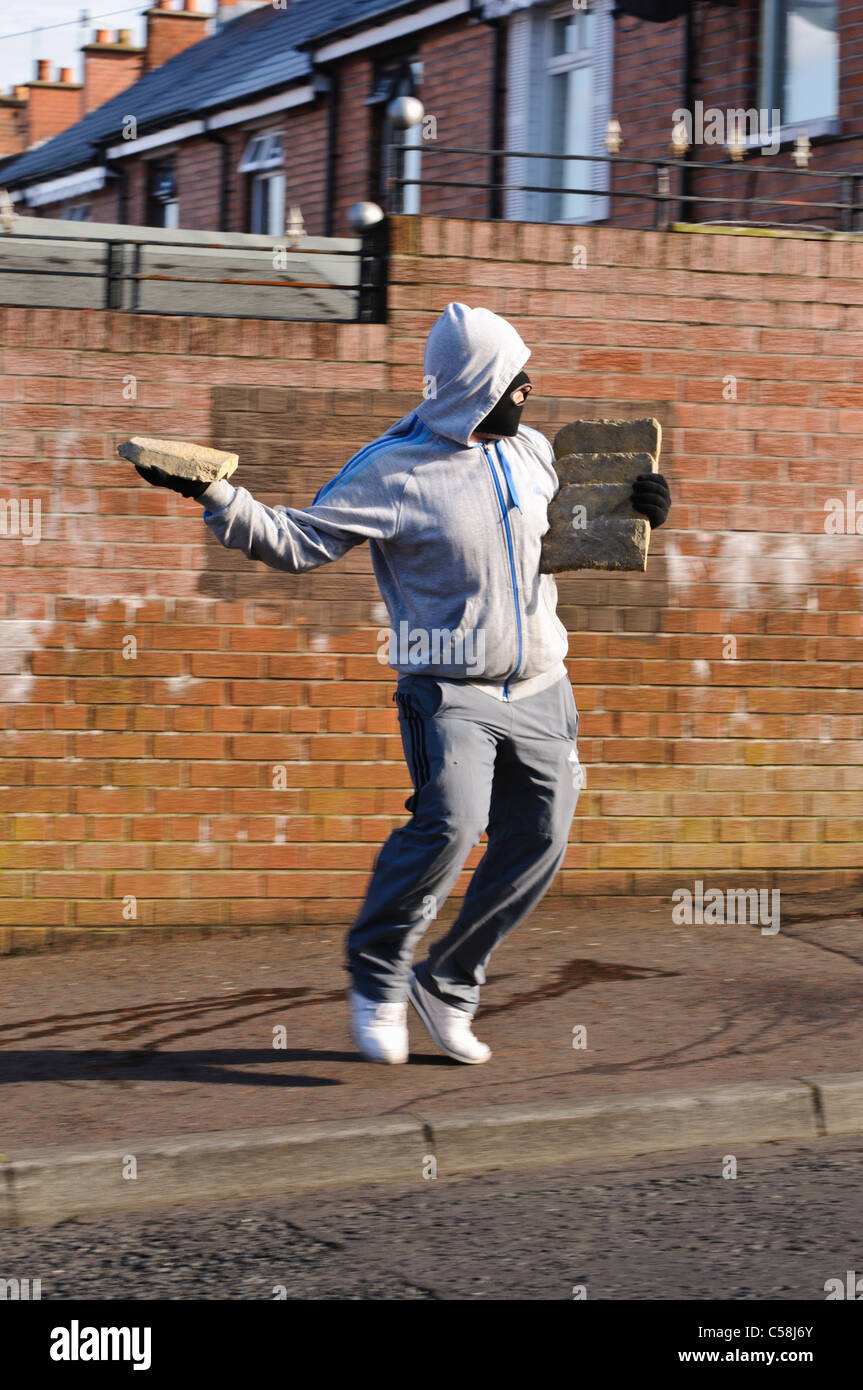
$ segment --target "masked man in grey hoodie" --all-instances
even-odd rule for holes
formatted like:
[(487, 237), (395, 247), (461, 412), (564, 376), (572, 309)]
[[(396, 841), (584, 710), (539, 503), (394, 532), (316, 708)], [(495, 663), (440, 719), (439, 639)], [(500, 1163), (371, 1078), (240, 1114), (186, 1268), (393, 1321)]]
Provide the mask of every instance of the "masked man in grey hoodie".
[[(204, 521), (221, 543), (275, 568), (297, 574), (329, 563), (366, 540), (390, 621), (386, 659), (399, 676), (396, 693), (403, 746), (414, 789), (407, 823), (393, 831), (378, 856), (365, 900), (346, 940), (353, 1033), (362, 1054), (375, 1062), (400, 1063), (408, 1058), (407, 1001), (413, 1005), (437, 1047), (459, 1062), (482, 1063), (492, 1055), (470, 1027), (491, 952), (539, 903), (562, 863), (583, 777), (577, 750), (579, 716), (564, 663), (569, 638), (557, 615), (555, 578), (540, 573), (541, 541), (548, 528), (547, 508), (558, 489), (552, 446), (542, 434), (519, 423), (531, 385), (524, 368), (531, 353), (510, 323), (487, 310), (449, 303), (429, 333), (425, 354), (426, 395), (417, 408), (352, 457), (306, 509), (270, 508), (225, 480), (206, 486), (139, 468), (146, 480), (196, 498), (204, 507)], [(414, 968), (414, 950), (451, 890), (469, 853), (487, 830), (487, 845), (452, 927)], [(634, 483), (633, 504), (657, 527), (667, 518), (671, 497), (662, 475), (650, 473)]]

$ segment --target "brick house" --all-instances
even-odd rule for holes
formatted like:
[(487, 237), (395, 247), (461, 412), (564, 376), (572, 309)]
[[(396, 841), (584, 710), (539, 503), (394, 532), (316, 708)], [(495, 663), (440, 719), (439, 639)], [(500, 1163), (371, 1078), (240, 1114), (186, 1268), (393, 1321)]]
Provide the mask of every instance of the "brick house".
[[(705, 167), (671, 172), (674, 215), (693, 220), (750, 218), (842, 226), (839, 212), (805, 205), (838, 198), (837, 170), (853, 169), (863, 141), (863, 91), (858, 76), (863, 35), (856, 5), (835, 0), (731, 0), (446, 0), (282, 0), (282, 8), (257, 0), (223, 3), (215, 20), (186, 0), (182, 10), (162, 0), (147, 12), (146, 45), (136, 50), (126, 32), (100, 31), (83, 52), (84, 81), (75, 84), (68, 69), (54, 82), (44, 62), (37, 80), (0, 99), (0, 148), (9, 154), (0, 176), (18, 206), (38, 215), (127, 224), (281, 235), (288, 207), (299, 204), (309, 233), (344, 235), (349, 205), (365, 197), (386, 204), (394, 138), (405, 142), (404, 174), (440, 182), (402, 190), (401, 211), (539, 221), (654, 226), (657, 171), (646, 164), (567, 163), (554, 155), (605, 156), (609, 120), (618, 119), (624, 138), (619, 160), (668, 158), (673, 124), (689, 112), (689, 159)], [(395, 94), (419, 95), (426, 113), (422, 124), (399, 136), (391, 130), (386, 105)], [(810, 172), (796, 174), (788, 152), (804, 132), (813, 146)], [(445, 147), (517, 151), (519, 157), (439, 153)], [(734, 162), (726, 153), (735, 109), (742, 117)], [(734, 200), (689, 208), (685, 194)], [(742, 206), (743, 198), (781, 198), (780, 206)]]

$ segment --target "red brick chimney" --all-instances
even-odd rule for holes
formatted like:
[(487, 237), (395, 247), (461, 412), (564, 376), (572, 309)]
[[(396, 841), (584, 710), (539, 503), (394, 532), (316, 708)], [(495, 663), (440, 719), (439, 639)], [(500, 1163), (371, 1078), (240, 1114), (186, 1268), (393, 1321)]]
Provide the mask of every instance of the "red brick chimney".
[(81, 48), (84, 55), (84, 114), (103, 104), (133, 84), (142, 75), (145, 50), (132, 45), (131, 30), (119, 30), (115, 36), (112, 30), (96, 30), (93, 41)]
[(172, 9), (171, 0), (157, 0), (156, 6), (146, 11), (147, 31), (144, 73), (160, 66), (174, 56), (206, 37), (209, 15), (199, 10), (201, 0), (185, 0), (184, 9)]
[(26, 105), (27, 117), (27, 147), (54, 136), (79, 120), (82, 114), (82, 98), (83, 84), (75, 82), (73, 69), (63, 68), (57, 81), (52, 78), (53, 66), (49, 59), (37, 60), (37, 74), (35, 80), (25, 84), (30, 94)]
[(23, 152), (27, 143), (27, 104), (30, 90), (25, 86), (17, 86), (8, 94), (0, 94), (0, 159)]

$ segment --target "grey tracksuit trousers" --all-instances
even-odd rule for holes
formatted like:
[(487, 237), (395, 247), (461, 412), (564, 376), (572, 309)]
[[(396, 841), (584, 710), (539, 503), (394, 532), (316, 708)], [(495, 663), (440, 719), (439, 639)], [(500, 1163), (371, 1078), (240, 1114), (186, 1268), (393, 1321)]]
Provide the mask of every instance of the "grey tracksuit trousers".
[(414, 949), (455, 884), (467, 856), (487, 828), (488, 847), (474, 873), (455, 924), (416, 969), (421, 984), (443, 1001), (473, 1014), (491, 952), (543, 897), (563, 859), (583, 776), (577, 753), (578, 712), (568, 677), (537, 694), (504, 702), (464, 682), (421, 675), (400, 676), (396, 696), (402, 740), (415, 791), (406, 804), (413, 818), (391, 834), (378, 857), (367, 896), (347, 938), (347, 961), (357, 992), (379, 1002), (405, 999)]

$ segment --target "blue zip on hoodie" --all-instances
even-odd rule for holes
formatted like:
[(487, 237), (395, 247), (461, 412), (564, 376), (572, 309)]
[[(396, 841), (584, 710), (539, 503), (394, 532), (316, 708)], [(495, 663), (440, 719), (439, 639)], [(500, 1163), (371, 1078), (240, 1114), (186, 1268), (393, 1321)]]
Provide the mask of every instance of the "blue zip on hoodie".
[[(517, 627), (517, 661), (515, 669), (505, 681), (502, 694), (505, 700), (509, 700), (509, 681), (513, 675), (517, 674), (522, 660), (522, 628), (518, 584), (514, 556), (514, 549), (506, 502), (504, 498), (497, 472), (487, 447), (483, 444), (482, 449), (492, 475), (500, 507), (506, 535)], [(500, 448), (496, 445), (512, 500), (515, 506), (521, 511), (510, 469)]]

